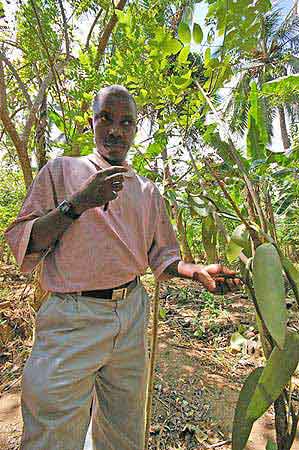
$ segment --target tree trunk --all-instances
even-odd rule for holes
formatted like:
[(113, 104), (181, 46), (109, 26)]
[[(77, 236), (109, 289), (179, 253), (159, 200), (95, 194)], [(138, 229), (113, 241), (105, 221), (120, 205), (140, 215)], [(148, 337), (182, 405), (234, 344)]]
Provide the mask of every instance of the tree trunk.
[(5, 114), (0, 117), (1, 118), (6, 132), (10, 137), (14, 143), (23, 175), (24, 180), (27, 191), (28, 190), (33, 180), (32, 168), (31, 167), (30, 160), (27, 149), (24, 143), (20, 138), (10, 120), (7, 120), (8, 116), (7, 117)]
[(278, 108), (280, 125), (281, 136), (284, 150), (286, 150), (290, 148), (290, 141), (287, 128), (285, 115), (285, 111), (283, 106), (279, 106)]
[(46, 144), (46, 136), (48, 120), (47, 101), (47, 94), (45, 93), (39, 110), (38, 117), (38, 121), (36, 129), (36, 133), (35, 137), (36, 141), (36, 154), (38, 169), (39, 170), (47, 163)]

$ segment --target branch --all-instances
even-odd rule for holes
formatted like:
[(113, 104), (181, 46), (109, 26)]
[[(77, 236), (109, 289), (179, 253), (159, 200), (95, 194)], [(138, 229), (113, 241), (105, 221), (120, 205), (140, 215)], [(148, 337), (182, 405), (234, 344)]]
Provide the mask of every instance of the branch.
[[(117, 16), (114, 12), (109, 21), (105, 29), (104, 30), (102, 35), (98, 44), (96, 59), (95, 63), (95, 67), (96, 71), (99, 68), (101, 55), (103, 55), (112, 32), (117, 22)], [(124, 8), (127, 2), (127, 0), (119, 0), (118, 4), (116, 5), (115, 9), (118, 10), (122, 11)]]
[[(60, 105), (61, 109), (63, 122), (64, 130), (66, 141), (68, 141), (67, 127), (66, 124), (64, 109), (63, 103), (61, 98), (60, 91), (57, 80), (57, 76), (59, 75), (59, 72), (53, 63), (51, 56), (49, 52), (45, 37), (43, 31), (42, 25), (39, 16), (37, 8), (34, 0), (29, 0), (32, 6), (34, 11), (40, 33), (39, 37), (47, 56), (50, 67), (50, 71), (52, 72), (53, 79), (55, 84)], [(67, 63), (70, 58), (68, 54), (63, 64)], [(27, 138), (29, 137), (29, 134), (26, 134)], [(30, 133), (30, 128), (29, 131)]]
[[(15, 116), (15, 115), (19, 113), (21, 111), (25, 109), (25, 106), (23, 106), (14, 111), (14, 113), (9, 117), (11, 121)], [(0, 143), (2, 139), (4, 134), (5, 134), (5, 129), (3, 129), (0, 135)]]
[(58, 0), (58, 1), (60, 8), (62, 17), (64, 33), (65, 37), (66, 53), (68, 59), (70, 56), (70, 44), (68, 32), (68, 27), (65, 12), (63, 5), (61, 0)]
[(5, 131), (7, 132), (15, 145), (19, 146), (21, 141), (20, 137), (11, 119), (10, 118), (9, 113), (7, 108), (7, 104), (6, 87), (4, 75), (4, 68), (2, 59), (0, 57), (0, 117), (3, 123)]
[(87, 51), (89, 47), (90, 43), (91, 36), (94, 29), (103, 11), (103, 10), (101, 7), (93, 22), (90, 28), (87, 38), (85, 46), (85, 51)]
[[(213, 204), (213, 209), (212, 214), (215, 221), (218, 227), (221, 231), (225, 238), (228, 243), (229, 241), (229, 236), (218, 214), (214, 205)], [(204, 190), (204, 188), (202, 184), (201, 177), (200, 173), (197, 167), (192, 153), (188, 145), (185, 142), (185, 145), (189, 154), (193, 168), (198, 178), (199, 183), (202, 189)], [(240, 260), (246, 265), (248, 261), (248, 259), (242, 251), (239, 256)]]
[(9, 116), (9, 113), (7, 107), (6, 84), (5, 85), (4, 68), (3, 61), (0, 57), (0, 118), (2, 121), (5, 131), (10, 137), (15, 146), (23, 172), (26, 188), (28, 188), (32, 181), (32, 172), (27, 152), (25, 145), (18, 133), (14, 124)]
[(217, 183), (221, 189), (226, 199), (229, 201), (233, 208), (235, 212), (243, 224), (244, 224), (250, 235), (252, 230), (250, 225), (241, 213), (237, 205), (232, 198), (229, 193), (226, 189), (223, 181), (219, 179), (219, 178), (215, 171), (211, 166), (207, 158), (205, 162), (211, 174), (215, 179)]
[[(41, 85), (35, 100), (30, 111), (22, 134), (22, 138), (25, 143), (27, 143), (29, 138), (30, 133), (34, 123), (37, 112), (43, 100), (46, 91), (53, 80), (54, 77), (52, 68), (49, 73), (43, 81)], [(55, 67), (55, 70), (58, 74), (62, 71), (67, 61), (61, 63)]]
[(13, 74), (19, 86), (23, 93), (27, 103), (29, 110), (32, 106), (32, 103), (30, 97), (26, 88), (17, 71), (13, 65), (7, 57), (1, 52), (0, 53), (0, 57), (5, 63)]

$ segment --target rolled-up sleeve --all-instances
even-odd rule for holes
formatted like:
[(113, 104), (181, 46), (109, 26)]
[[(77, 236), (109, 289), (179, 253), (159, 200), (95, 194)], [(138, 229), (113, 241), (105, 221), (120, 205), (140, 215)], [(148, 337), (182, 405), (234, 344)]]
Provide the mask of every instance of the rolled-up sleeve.
[(160, 196), (159, 212), (156, 223), (153, 241), (150, 249), (148, 253), (149, 265), (156, 279), (159, 279), (160, 276), (169, 265), (176, 261), (181, 259), (179, 245), (173, 228), (170, 222), (166, 209), (165, 203), (162, 197)]
[(51, 162), (48, 162), (38, 173), (30, 187), (21, 209), (16, 219), (6, 230), (4, 235), (17, 262), (20, 268), (21, 272), (29, 272), (37, 265), (45, 251), (27, 254), (27, 251), (33, 225), (36, 220), (46, 214), (57, 206), (54, 184), (51, 173)]

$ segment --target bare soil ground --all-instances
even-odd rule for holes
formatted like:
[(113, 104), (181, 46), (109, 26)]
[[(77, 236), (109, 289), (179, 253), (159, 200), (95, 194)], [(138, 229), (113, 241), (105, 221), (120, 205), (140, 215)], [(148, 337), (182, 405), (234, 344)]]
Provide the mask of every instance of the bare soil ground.
[[(254, 309), (248, 300), (240, 293), (224, 297), (211, 295), (201, 289), (199, 285), (183, 280), (174, 280), (162, 284), (160, 294), (159, 350), (157, 358), (150, 442), (150, 450), (193, 450), (213, 448), (227, 450), (231, 448), (231, 435), (234, 410), (242, 384), (249, 373), (256, 367), (263, 365), (264, 361), (254, 325)], [(22, 426), (20, 410), (20, 382), (23, 365), (30, 351), (34, 313), (32, 306), (32, 288), (25, 287), (26, 277), (20, 275), (13, 266), (6, 266), (0, 263), (0, 313), (1, 323), (0, 342), (2, 346), (0, 358), (1, 377), (0, 384), (0, 450), (17, 450)], [(268, 439), (274, 440), (273, 413), (271, 410), (255, 423), (247, 446), (247, 450), (264, 450)], [(231, 335), (238, 330), (246, 339), (240, 348), (231, 349)], [(148, 291), (153, 294), (153, 280), (151, 276), (144, 276), (143, 281)], [(299, 450), (299, 437), (292, 449)]]

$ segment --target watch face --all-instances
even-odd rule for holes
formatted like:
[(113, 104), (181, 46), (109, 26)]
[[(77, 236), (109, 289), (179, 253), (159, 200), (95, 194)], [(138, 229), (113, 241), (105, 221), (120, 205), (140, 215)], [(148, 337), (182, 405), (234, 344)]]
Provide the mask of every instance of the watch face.
[(76, 214), (73, 210), (72, 204), (66, 200), (64, 200), (59, 206), (60, 211), (65, 215), (73, 219), (77, 219), (80, 215)]
[(67, 203), (63, 203), (60, 208), (63, 213), (66, 214), (70, 209), (70, 205)]

